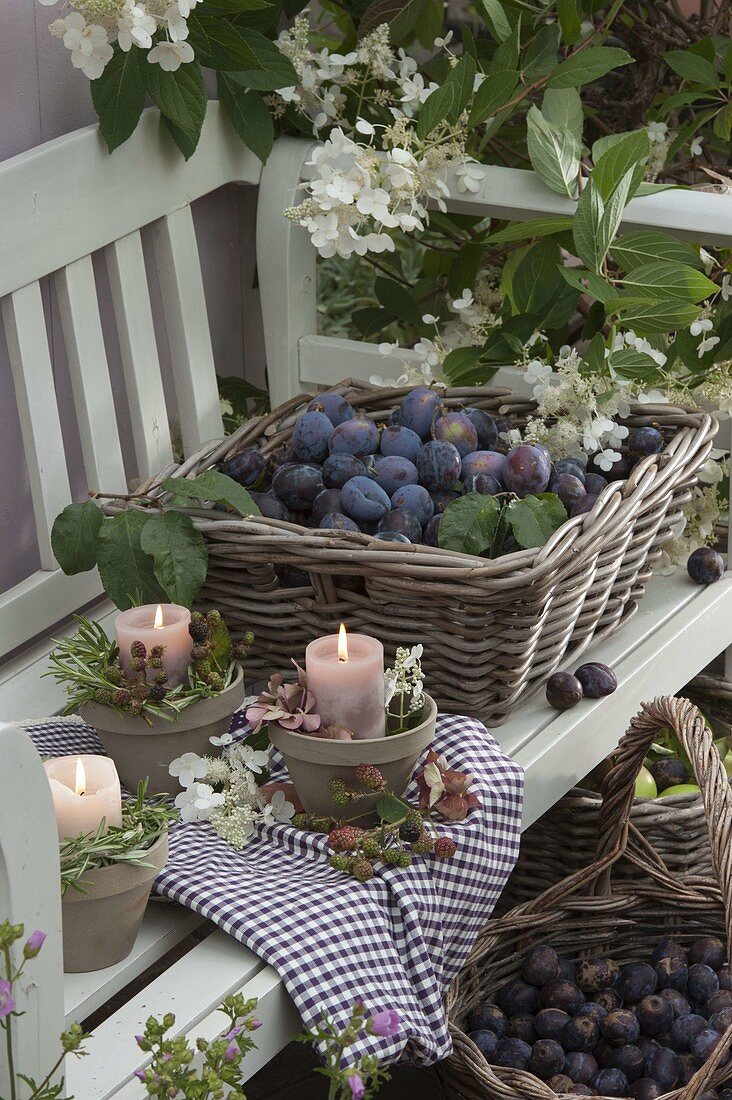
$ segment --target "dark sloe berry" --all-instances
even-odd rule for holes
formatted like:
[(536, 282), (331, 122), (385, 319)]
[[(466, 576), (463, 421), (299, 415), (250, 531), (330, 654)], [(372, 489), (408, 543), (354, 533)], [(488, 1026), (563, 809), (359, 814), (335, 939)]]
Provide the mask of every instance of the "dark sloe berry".
[(566, 1024), (571, 1018), (568, 1013), (556, 1008), (548, 1008), (539, 1010), (535, 1018), (535, 1028), (538, 1037), (544, 1039), (552, 1039), (559, 1040), (563, 1029)]
[(641, 1077), (644, 1069), (645, 1058), (640, 1048), (632, 1043), (619, 1047), (609, 1047), (601, 1062), (602, 1068), (613, 1068), (620, 1069), (626, 1076), (630, 1083)]
[(479, 1029), (468, 1033), (468, 1037), (474, 1042), (487, 1061), (493, 1061), (497, 1053), (499, 1041), (494, 1032), (486, 1029)]
[(547, 983), (541, 988), (540, 1001), (542, 1008), (558, 1008), (572, 1015), (585, 1000), (584, 993), (573, 983), (561, 978), (557, 978)]
[(577, 704), (583, 697), (582, 685), (576, 677), (567, 672), (558, 672), (552, 674), (548, 679), (546, 685), (546, 698), (550, 705), (556, 709), (563, 711), (571, 708)]
[[(717, 971), (725, 964), (726, 952), (723, 942), (715, 937), (704, 937), (695, 941), (688, 950), (688, 960), (690, 964), (704, 964)], [(675, 782), (684, 782), (687, 780), (678, 780)]]
[(652, 952), (650, 961), (654, 966), (660, 959), (670, 957), (679, 957), (686, 961), (687, 955), (682, 945), (670, 937), (664, 937), (657, 945)]
[(590, 1016), (574, 1016), (566, 1025), (562, 1033), (561, 1040), (562, 1045), (566, 1051), (580, 1051), (591, 1052), (597, 1044), (599, 1037), (599, 1026)]
[(632, 1082), (629, 1086), (628, 1095), (635, 1100), (657, 1100), (657, 1098), (662, 1096), (665, 1090), (654, 1080), (644, 1077)]
[(557, 477), (569, 474), (575, 477), (584, 483), (585, 477), (585, 467), (580, 459), (576, 458), (563, 458), (558, 460), (554, 464), (554, 476)]
[(660, 1046), (646, 1058), (644, 1069), (644, 1076), (654, 1079), (666, 1090), (673, 1089), (680, 1080), (682, 1072), (682, 1066), (678, 1055), (669, 1048)]
[(663, 449), (663, 437), (657, 429), (649, 426), (633, 429), (628, 437), (627, 446), (628, 455), (634, 463), (647, 456), (658, 453)]
[(656, 994), (651, 994), (644, 998), (637, 1006), (636, 1015), (642, 1031), (645, 1035), (654, 1037), (667, 1033), (673, 1021), (673, 1010), (666, 1000)]
[(620, 1008), (622, 1004), (622, 1000), (615, 988), (610, 989), (606, 989), (595, 995), (594, 1000), (608, 1012)]
[(637, 1003), (645, 997), (655, 992), (657, 981), (655, 970), (648, 963), (632, 963), (621, 967), (620, 976), (616, 988), (624, 1002)]
[(688, 998), (681, 992), (672, 988), (665, 988), (660, 991), (659, 995), (670, 1004), (675, 1019), (687, 1015), (691, 1012), (691, 1007)]
[(697, 1065), (701, 1065), (709, 1059), (714, 1052), (718, 1044), (721, 1040), (721, 1035), (717, 1032), (707, 1027), (698, 1032), (692, 1041), (691, 1050)]
[(577, 1008), (576, 1016), (586, 1016), (593, 1020), (600, 1026), (607, 1015), (607, 1010), (596, 1002), (588, 1002)]
[(464, 412), (476, 430), (477, 438), (477, 448), (489, 450), (494, 448), (498, 440), (499, 427), (493, 416), (483, 410), (469, 406)]
[(582, 961), (578, 964), (576, 974), (576, 983), (584, 993), (593, 993), (612, 986), (617, 980), (619, 973), (619, 967), (612, 959), (602, 958), (597, 958)]
[(575, 1082), (563, 1072), (548, 1079), (547, 1083), (554, 1093), (559, 1094), (570, 1093), (574, 1093), (576, 1089)]
[(600, 662), (588, 662), (578, 667), (574, 674), (581, 684), (584, 696), (590, 698), (600, 698), (613, 693), (618, 687), (617, 679), (613, 671), (606, 665)]
[(527, 1070), (532, 1047), (521, 1039), (508, 1037), (500, 1040), (495, 1058), (495, 1064), (502, 1067), (520, 1070)]
[(628, 1043), (635, 1043), (640, 1035), (640, 1025), (634, 1013), (626, 1009), (617, 1009), (608, 1013), (601, 1027), (602, 1034), (607, 1043), (613, 1046), (617, 1046)]
[(493, 1031), (499, 1039), (505, 1036), (507, 1028), (507, 1018), (500, 1008), (492, 1002), (487, 1002), (478, 1006), (469, 1013), (467, 1021), (469, 1030), (481, 1030), (485, 1029)]
[(592, 1087), (598, 1095), (614, 1097), (626, 1097), (629, 1083), (627, 1077), (620, 1069), (613, 1068), (599, 1070), (592, 1082)]
[(559, 976), (559, 961), (556, 951), (548, 945), (541, 945), (531, 950), (524, 960), (521, 969), (521, 977), (531, 985), (542, 986)]
[(544, 1079), (557, 1075), (563, 1070), (565, 1058), (564, 1051), (558, 1042), (552, 1039), (540, 1039), (534, 1044), (529, 1061), (529, 1069), (537, 1076)]
[(598, 1063), (592, 1054), (572, 1051), (566, 1055), (563, 1072), (577, 1084), (589, 1085), (599, 1070)]
[(732, 1007), (724, 1007), (711, 1015), (709, 1022), (709, 1026), (722, 1035), (732, 1023)]
[(273, 519), (286, 520), (290, 520), (291, 516), (289, 511), (284, 504), (275, 497), (273, 493), (269, 492), (265, 493), (250, 491), (250, 496), (259, 509), (262, 516)]
[(570, 518), (590, 512), (596, 503), (597, 495), (588, 492), (581, 500), (572, 505), (569, 511)]
[(726, 990), (719, 990), (706, 1001), (704, 1007), (704, 1014), (709, 1017), (719, 1012), (732, 1006), (732, 991)]
[(316, 497), (314, 501), (311, 516), (311, 522), (314, 527), (318, 527), (321, 521), (326, 515), (330, 513), (343, 511), (340, 491), (336, 489), (323, 489)]
[(710, 547), (701, 547), (691, 553), (687, 561), (687, 571), (692, 580), (698, 584), (705, 585), (716, 582), (721, 579), (725, 569), (724, 560), (720, 554)]
[(435, 515), (443, 513), (451, 503), (460, 498), (460, 494), (455, 491), (449, 491), (445, 492), (437, 491), (433, 491), (429, 493), (434, 506)]
[(718, 991), (719, 985), (717, 975), (711, 967), (703, 963), (695, 963), (689, 966), (687, 986), (688, 995), (692, 1000), (705, 1001)]
[[(539, 1007), (539, 991), (533, 986), (518, 978), (513, 978), (496, 993), (496, 1000), (500, 1008), (509, 1016), (521, 1014), (535, 1014)], [(551, 1005), (544, 1005), (541, 1007), (562, 1007)]]
[(537, 1037), (535, 1027), (535, 1017), (530, 1014), (518, 1014), (510, 1018), (508, 1022), (507, 1036), (513, 1038), (518, 1038), (523, 1040), (530, 1045), (534, 1043)]

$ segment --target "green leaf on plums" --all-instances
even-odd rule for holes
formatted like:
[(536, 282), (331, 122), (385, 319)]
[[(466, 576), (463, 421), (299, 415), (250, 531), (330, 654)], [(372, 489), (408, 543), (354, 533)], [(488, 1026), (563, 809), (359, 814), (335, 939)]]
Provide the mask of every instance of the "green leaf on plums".
[(516, 540), (524, 549), (544, 546), (550, 537), (568, 519), (565, 506), (555, 493), (542, 493), (535, 496), (531, 495), (511, 501), (506, 508), (506, 518)]
[(175, 511), (169, 511), (149, 517), (140, 534), (140, 545), (143, 551), (153, 558), (155, 576), (172, 602), (188, 607), (192, 605), (206, 578), (208, 555), (205, 542), (201, 533), (195, 527), (189, 515)]
[(245, 488), (228, 476), (216, 470), (208, 470), (194, 478), (167, 478), (162, 484), (163, 490), (170, 493), (173, 503), (184, 504), (202, 500), (225, 504), (237, 511), (242, 516), (260, 516), (261, 512), (249, 493)]
[(90, 499), (84, 502), (68, 505), (56, 518), (53, 524), (51, 535), (51, 547), (61, 568), (66, 575), (73, 575), (93, 569), (97, 562), (97, 551), (100, 532), (104, 519), (101, 509)]
[(445, 510), (439, 527), (438, 540), (441, 548), (478, 556), (489, 549), (493, 542), (499, 520), (501, 509), (499, 502), (495, 497), (478, 493), (468, 493), (451, 503)]
[(141, 548), (141, 533), (150, 518), (148, 511), (130, 509), (105, 522), (100, 529), (97, 559), (102, 584), (109, 597), (121, 611), (141, 603), (158, 603), (167, 601), (167, 594), (160, 584), (155, 574), (153, 558)]

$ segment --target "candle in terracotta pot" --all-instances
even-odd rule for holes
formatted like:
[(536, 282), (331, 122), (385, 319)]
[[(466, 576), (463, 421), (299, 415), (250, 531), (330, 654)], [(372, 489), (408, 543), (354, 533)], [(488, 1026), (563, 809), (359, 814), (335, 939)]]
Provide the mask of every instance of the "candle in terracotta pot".
[(385, 736), (384, 652), (382, 643), (366, 634), (347, 634), (342, 623), (339, 634), (327, 636), (313, 641), (306, 648), (306, 668), (309, 690), (315, 695), (317, 711), (321, 717), (323, 726), (334, 724), (343, 725), (352, 730), (357, 739), (367, 739)]
[(188, 630), (191, 619), (190, 611), (183, 606), (172, 604), (137, 606), (121, 613), (115, 620), (116, 639), (120, 649), (120, 660), (123, 670), (129, 675), (132, 671), (132, 660), (130, 648), (133, 641), (141, 641), (149, 652), (155, 646), (163, 646), (162, 665), (168, 677), (167, 686), (172, 687), (187, 682), (191, 651), (193, 643)]
[(122, 820), (120, 783), (113, 760), (103, 756), (86, 754), (55, 758), (44, 762), (51, 789), (57, 821), (59, 840), (72, 838), (82, 834), (96, 834), (102, 819), (106, 819), (106, 826), (121, 826)]

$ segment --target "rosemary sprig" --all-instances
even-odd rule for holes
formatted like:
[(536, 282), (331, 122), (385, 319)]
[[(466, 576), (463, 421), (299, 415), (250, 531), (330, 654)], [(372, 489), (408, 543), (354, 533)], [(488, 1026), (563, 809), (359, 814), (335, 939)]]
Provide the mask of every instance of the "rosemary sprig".
[(107, 828), (103, 819), (96, 833), (83, 834), (63, 841), (60, 846), (61, 882), (62, 894), (70, 887), (84, 893), (84, 877), (89, 871), (117, 863), (128, 863), (145, 866), (148, 852), (172, 821), (178, 820), (177, 812), (165, 796), (156, 796), (146, 801), (147, 782), (147, 778), (138, 784), (136, 797), (125, 800), (122, 809), (122, 825)]
[[(58, 683), (65, 685), (68, 700), (61, 713), (66, 714), (75, 712), (85, 703), (98, 701), (99, 691), (113, 693), (119, 689), (119, 647), (109, 639), (100, 625), (82, 616), (74, 616), (79, 631), (72, 637), (54, 640), (55, 648), (50, 656), (50, 668), (44, 675), (52, 676)], [(235, 660), (220, 670), (224, 688), (216, 690), (199, 674), (194, 665), (190, 665), (188, 685), (179, 685), (168, 690), (163, 700), (145, 699), (142, 704), (141, 717), (150, 724), (153, 717), (175, 722), (185, 708), (203, 699), (213, 697), (230, 686), (236, 676), (238, 666)], [(118, 713), (126, 713), (126, 706), (105, 703)]]

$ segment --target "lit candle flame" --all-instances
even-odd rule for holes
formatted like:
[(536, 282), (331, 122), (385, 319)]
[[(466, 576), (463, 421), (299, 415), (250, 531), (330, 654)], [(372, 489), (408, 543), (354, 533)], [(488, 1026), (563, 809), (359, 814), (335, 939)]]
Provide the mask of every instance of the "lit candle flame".
[(81, 758), (77, 759), (75, 782), (75, 795), (80, 796), (85, 794), (86, 782), (85, 772)]
[(158, 604), (155, 615), (153, 625), (154, 629), (160, 629), (164, 626), (163, 615), (163, 611), (162, 606)]
[(338, 660), (344, 662), (348, 662), (349, 658), (348, 653), (347, 634), (345, 624), (341, 623), (338, 636)]

